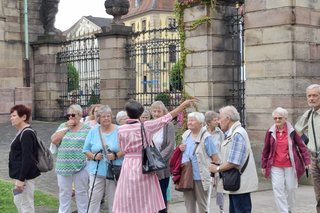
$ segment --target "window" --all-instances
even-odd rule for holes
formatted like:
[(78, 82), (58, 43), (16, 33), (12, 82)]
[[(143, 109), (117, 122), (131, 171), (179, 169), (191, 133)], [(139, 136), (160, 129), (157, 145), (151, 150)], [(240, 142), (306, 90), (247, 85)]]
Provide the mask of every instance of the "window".
[(140, 30), (145, 31), (146, 31), (146, 20), (142, 20), (142, 29)]
[(147, 63), (147, 48), (148, 47), (144, 46), (142, 48), (142, 63)]
[(132, 23), (131, 26), (133, 32), (135, 32), (135, 23)]
[(171, 45), (173, 44), (169, 45), (169, 62), (173, 63), (176, 62), (176, 45)]
[(176, 19), (174, 18), (168, 18), (168, 27), (171, 28), (175, 28), (176, 26)]

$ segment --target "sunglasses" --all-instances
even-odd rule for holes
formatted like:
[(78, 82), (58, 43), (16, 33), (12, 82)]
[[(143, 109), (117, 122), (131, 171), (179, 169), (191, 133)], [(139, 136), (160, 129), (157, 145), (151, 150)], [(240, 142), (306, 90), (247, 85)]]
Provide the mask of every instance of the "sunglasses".
[(277, 120), (282, 120), (284, 118), (282, 117), (275, 117), (272, 119)]
[(71, 117), (75, 117), (77, 115), (75, 114), (68, 114), (66, 115), (68, 119), (71, 115)]

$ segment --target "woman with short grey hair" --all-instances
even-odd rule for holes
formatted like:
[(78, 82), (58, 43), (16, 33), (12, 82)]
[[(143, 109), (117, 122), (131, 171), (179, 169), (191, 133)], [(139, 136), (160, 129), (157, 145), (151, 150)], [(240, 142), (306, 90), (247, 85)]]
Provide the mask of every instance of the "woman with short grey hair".
[(122, 125), (125, 124), (128, 118), (126, 111), (119, 111), (116, 116), (116, 121), (118, 125)]
[[(219, 127), (219, 115), (217, 112), (213, 111), (207, 111), (205, 114), (206, 128), (207, 130), (212, 136), (214, 144), (218, 152), (219, 160), (221, 159), (221, 145), (224, 139), (224, 134), (220, 128)], [(224, 205), (224, 196), (222, 192), (218, 192), (217, 189), (217, 184), (219, 181), (219, 175), (215, 175), (215, 179), (216, 199), (216, 205), (218, 205), (221, 213), (222, 211), (223, 213)]]
[(71, 211), (72, 187), (72, 182), (74, 183), (75, 195), (77, 206), (78, 213), (85, 213), (88, 205), (88, 173), (85, 168), (86, 164), (86, 157), (83, 155), (82, 150), (86, 137), (90, 129), (88, 125), (81, 122), (82, 114), (83, 112), (81, 106), (77, 104), (72, 104), (67, 111), (67, 117), (68, 121), (61, 124), (56, 131), (51, 137), (51, 142), (58, 146), (55, 168), (59, 189), (59, 213), (67, 213)]
[(90, 190), (90, 194), (92, 190), (92, 196), (89, 207), (88, 212), (91, 213), (96, 213), (100, 212), (101, 200), (105, 191), (108, 202), (109, 213), (112, 213), (112, 209), (116, 187), (116, 181), (113, 179), (106, 179), (109, 171), (109, 164), (120, 166), (122, 165), (123, 157), (124, 153), (119, 150), (118, 135), (118, 126), (112, 123), (112, 111), (110, 107), (106, 105), (103, 106), (99, 107), (96, 116), (97, 121), (100, 125), (93, 128), (89, 132), (83, 147), (83, 151), (87, 157), (89, 161), (88, 169), (90, 177), (90, 184), (89, 182)]
[(281, 107), (277, 107), (272, 113), (272, 117), (275, 123), (267, 130), (264, 143), (261, 159), (261, 173), (267, 178), (271, 177), (271, 181), (276, 204), (278, 208), (279, 212), (293, 212), (295, 204), (295, 190), (298, 186), (298, 180), (304, 173), (306, 168), (310, 168), (310, 157), (307, 149), (304, 143), (293, 127), (290, 122), (287, 121), (288, 111)]
[(187, 213), (192, 213), (196, 212), (196, 204), (198, 204), (199, 212), (206, 212), (207, 200), (209, 186), (211, 177), (210, 176), (209, 166), (211, 162), (218, 163), (219, 159), (217, 153), (218, 155), (215, 145), (214, 147), (213, 139), (208, 131), (204, 127), (205, 122), (205, 118), (203, 114), (199, 112), (192, 112), (188, 114), (188, 120), (187, 122), (188, 130), (183, 133), (182, 138), (182, 144), (179, 145), (180, 150), (183, 152), (182, 159), (182, 164), (188, 162), (186, 161), (191, 161), (192, 165), (194, 186), (193, 190), (189, 191), (183, 192)]

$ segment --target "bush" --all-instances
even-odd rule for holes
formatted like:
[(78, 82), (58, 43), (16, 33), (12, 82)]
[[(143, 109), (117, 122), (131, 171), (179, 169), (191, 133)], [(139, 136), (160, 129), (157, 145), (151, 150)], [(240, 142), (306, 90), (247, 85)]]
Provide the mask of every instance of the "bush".
[(162, 101), (165, 106), (170, 106), (170, 94), (166, 93), (160, 93), (156, 95), (155, 100), (156, 101)]
[(76, 69), (73, 65), (69, 63), (67, 66), (67, 78), (68, 88), (68, 92), (70, 92), (74, 90), (78, 90), (79, 86), (79, 74)]

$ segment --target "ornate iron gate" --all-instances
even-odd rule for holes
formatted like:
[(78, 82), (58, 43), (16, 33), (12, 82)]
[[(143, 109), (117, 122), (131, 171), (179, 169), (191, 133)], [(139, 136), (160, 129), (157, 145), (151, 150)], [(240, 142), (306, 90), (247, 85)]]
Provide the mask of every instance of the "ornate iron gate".
[(241, 122), (244, 127), (246, 124), (245, 101), (245, 78), (244, 55), (244, 29), (243, 8), (243, 4), (242, 6), (237, 3), (234, 10), (232, 10), (233, 13), (229, 16), (225, 17), (226, 26), (228, 31), (227, 32), (231, 39), (232, 55), (232, 64), (233, 74), (232, 79), (233, 83), (232, 88), (230, 91), (230, 96), (226, 97), (227, 104), (231, 104), (235, 106), (240, 114)]
[(65, 45), (62, 47), (62, 51), (57, 54), (57, 59), (59, 64), (67, 67), (67, 71), (66, 78), (67, 85), (65, 85), (64, 91), (60, 98), (61, 101), (60, 106), (65, 110), (69, 105), (74, 104), (78, 104), (82, 106), (85, 111), (88, 106), (96, 103), (100, 103), (100, 85), (99, 58), (99, 54), (98, 41), (93, 35), (92, 37), (83, 38), (67, 41)]
[(145, 106), (149, 106), (156, 100), (162, 100), (167, 107), (179, 105), (181, 97), (182, 84), (180, 76), (180, 66), (179, 62), (180, 44), (180, 40), (177, 32), (177, 28), (174, 26), (169, 28), (156, 29), (132, 33), (131, 38), (128, 43), (127, 47), (127, 53), (132, 67), (134, 67), (132, 75), (135, 76), (135, 80), (131, 84), (129, 93), (129, 97), (137, 100)]

